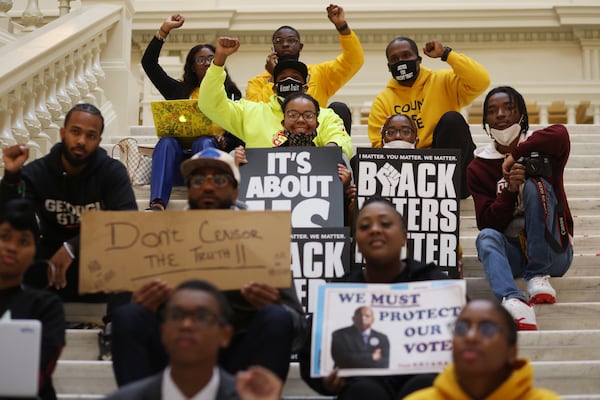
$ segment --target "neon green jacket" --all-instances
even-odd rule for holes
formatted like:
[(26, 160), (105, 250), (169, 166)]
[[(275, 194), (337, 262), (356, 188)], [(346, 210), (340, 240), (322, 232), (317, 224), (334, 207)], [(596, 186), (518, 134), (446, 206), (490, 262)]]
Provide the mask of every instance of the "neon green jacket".
[(447, 61), (452, 68), (443, 70), (432, 70), (421, 65), (419, 73), (416, 80), (411, 87), (402, 86), (393, 77), (389, 80), (386, 87), (373, 101), (368, 120), (368, 135), (373, 147), (382, 147), (382, 140), (380, 130), (386, 118), (390, 115), (400, 113), (408, 115), (414, 119), (418, 129), (418, 148), (430, 148), (432, 144), (433, 130), (443, 114), (449, 111), (458, 111), (468, 105), (487, 89), (490, 83), (490, 76), (483, 66), (465, 55), (452, 51), (449, 55)]
[[(198, 100), (199, 109), (210, 119), (245, 142), (247, 148), (266, 148), (277, 147), (282, 144), (283, 132), (283, 112), (277, 96), (272, 94), (268, 103), (250, 101), (243, 99), (235, 101), (228, 98), (223, 85), (226, 74), (223, 66), (210, 65), (201, 83)], [(323, 146), (331, 142), (336, 143), (350, 159), (353, 151), (350, 137), (346, 132), (342, 120), (333, 110), (326, 108), (321, 108), (318, 118), (319, 126), (317, 130), (318, 134), (312, 142), (317, 146)]]
[[(485, 400), (557, 400), (561, 398), (558, 395), (548, 390), (533, 387), (533, 368), (528, 360), (521, 359), (516, 361), (513, 373), (494, 391)], [(449, 365), (435, 380), (432, 387), (415, 392), (405, 398), (405, 400), (472, 400), (462, 389), (457, 382), (454, 367), (453, 365)]]
[[(359, 71), (364, 63), (364, 53), (359, 38), (352, 30), (349, 35), (343, 35), (339, 34), (339, 38), (342, 49), (342, 53), (333, 60), (327, 61), (317, 64), (307, 65), (309, 77), (307, 93), (317, 100), (321, 107), (327, 107), (330, 98)], [(246, 100), (268, 102), (273, 92), (273, 78), (269, 72), (265, 71), (263, 73), (249, 80), (245, 92), (245, 96)]]

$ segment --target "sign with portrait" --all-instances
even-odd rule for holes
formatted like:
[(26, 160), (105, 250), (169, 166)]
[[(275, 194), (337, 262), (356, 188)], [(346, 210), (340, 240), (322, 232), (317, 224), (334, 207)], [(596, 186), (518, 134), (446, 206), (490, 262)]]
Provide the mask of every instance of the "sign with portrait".
[(338, 376), (381, 375), (396, 375), (438, 372), (451, 362), (452, 338), (452, 325), (466, 301), (466, 281), (449, 279), (445, 280), (389, 284), (330, 283), (319, 286), (313, 321), (310, 376), (320, 377), (329, 375), (334, 369), (338, 369)]

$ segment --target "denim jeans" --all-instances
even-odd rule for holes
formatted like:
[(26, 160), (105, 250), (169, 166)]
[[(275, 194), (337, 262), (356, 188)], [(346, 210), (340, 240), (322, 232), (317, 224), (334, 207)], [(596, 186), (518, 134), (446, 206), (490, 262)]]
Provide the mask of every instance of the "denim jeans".
[(545, 237), (546, 223), (555, 240), (560, 243), (558, 228), (555, 216), (555, 209), (557, 202), (553, 188), (546, 180), (542, 180), (548, 199), (548, 218), (545, 217), (544, 208), (534, 181), (528, 178), (524, 184), (523, 193), (525, 228), (527, 240), (527, 255), (523, 252), (518, 238), (511, 238), (494, 229), (488, 228), (482, 229), (476, 240), (476, 245), (479, 259), (483, 265), (485, 273), (493, 292), (498, 299), (515, 297), (527, 301), (527, 297), (516, 285), (514, 278), (521, 277), (527, 280), (539, 275), (549, 275), (554, 277), (563, 276), (570, 267), (573, 256), (573, 248), (570, 242), (565, 252), (557, 252), (550, 246)]
[(184, 180), (180, 171), (180, 165), (184, 160), (201, 151), (207, 148), (218, 148), (217, 143), (214, 137), (210, 136), (200, 136), (193, 142), (191, 151), (183, 149), (176, 138), (172, 137), (163, 137), (157, 143), (153, 152), (152, 159), (151, 186), (150, 201), (161, 199), (166, 208), (169, 201), (172, 189), (174, 185), (184, 185)]

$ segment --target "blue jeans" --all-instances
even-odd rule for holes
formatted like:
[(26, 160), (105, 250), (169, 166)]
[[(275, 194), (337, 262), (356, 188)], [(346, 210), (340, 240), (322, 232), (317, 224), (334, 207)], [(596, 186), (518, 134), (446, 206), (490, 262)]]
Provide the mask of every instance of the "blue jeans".
[(573, 256), (573, 248), (570, 242), (565, 252), (557, 252), (550, 246), (545, 237), (546, 225), (559, 244), (560, 242), (557, 223), (555, 217), (555, 209), (557, 202), (553, 188), (546, 180), (542, 180), (548, 197), (548, 218), (544, 214), (544, 208), (534, 181), (528, 178), (524, 184), (523, 193), (525, 228), (527, 240), (527, 255), (523, 252), (518, 238), (508, 237), (494, 229), (488, 228), (482, 229), (476, 240), (476, 245), (479, 259), (483, 265), (485, 273), (494, 294), (498, 299), (515, 297), (528, 302), (527, 296), (516, 285), (514, 278), (521, 277), (526, 280), (542, 275), (549, 275), (555, 277), (563, 276), (570, 267)]
[(183, 185), (184, 181), (179, 168), (182, 161), (187, 158), (207, 148), (217, 148), (217, 143), (215, 138), (211, 136), (200, 136), (193, 142), (191, 151), (183, 149), (177, 139), (173, 137), (164, 137), (159, 140), (155, 147), (152, 157), (151, 188), (150, 198), (151, 202), (160, 199), (166, 208), (169, 201), (172, 189), (174, 185)]

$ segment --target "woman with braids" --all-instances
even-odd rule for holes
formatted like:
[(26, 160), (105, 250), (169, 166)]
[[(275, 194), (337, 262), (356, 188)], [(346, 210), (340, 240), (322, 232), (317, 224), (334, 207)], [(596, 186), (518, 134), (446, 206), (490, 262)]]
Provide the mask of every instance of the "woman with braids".
[[(170, 31), (181, 27), (185, 20), (181, 14), (168, 16), (154, 36), (146, 49), (141, 61), (144, 70), (150, 80), (166, 100), (189, 99), (194, 99), (198, 97), (199, 87), (207, 69), (214, 57), (215, 49), (213, 45), (207, 44), (200, 44), (191, 48), (187, 55), (184, 67), (183, 80), (178, 80), (170, 77), (158, 63), (159, 54)], [(184, 159), (209, 147), (221, 147), (227, 152), (244, 143), (226, 131), (220, 140), (208, 132), (200, 132), (198, 137), (194, 138), (192, 144), (180, 138), (164, 137), (159, 140), (153, 152), (152, 163), (150, 207), (146, 210), (155, 211), (162, 211), (167, 207), (173, 184), (183, 185), (183, 179), (179, 171), (179, 166)], [(228, 98), (241, 99), (241, 92), (227, 73), (224, 85)]]

